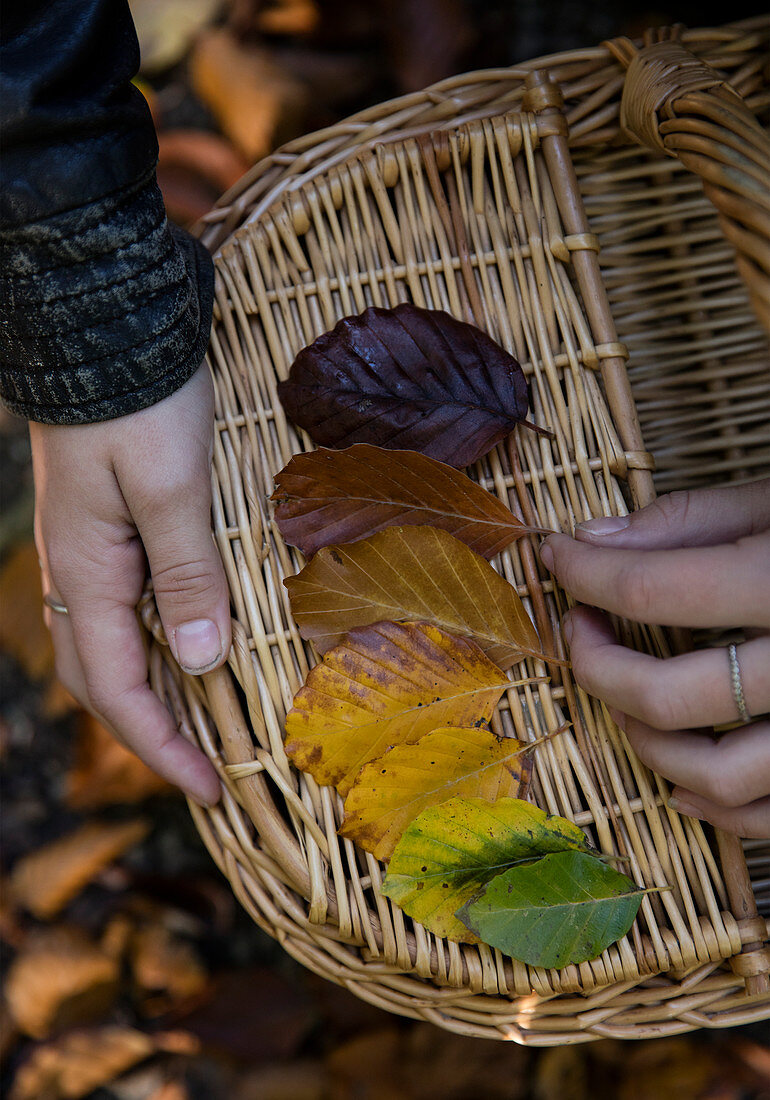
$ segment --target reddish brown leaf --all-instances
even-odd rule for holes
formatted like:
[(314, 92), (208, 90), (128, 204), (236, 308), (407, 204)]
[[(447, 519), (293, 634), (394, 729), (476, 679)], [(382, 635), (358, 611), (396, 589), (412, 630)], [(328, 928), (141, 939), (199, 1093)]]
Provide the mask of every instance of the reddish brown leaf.
[(451, 467), (414, 451), (391, 450), (359, 443), (345, 450), (322, 449), (295, 456), (276, 478), (276, 488), (271, 500), (277, 502), (275, 517), (283, 538), (309, 556), (325, 545), (354, 542), (392, 525), (428, 525), (446, 530), (483, 557), (490, 558), (529, 530), (494, 496)]
[(347, 317), (300, 352), (292, 366), (288, 380), (279, 384), (279, 395), (288, 416), (319, 444), (341, 449), (355, 443), (369, 443), (390, 448), (410, 448), (458, 468), (470, 464), (487, 452), (527, 416), (528, 388), (519, 363), (484, 332), (441, 311), (425, 310), (407, 303), (391, 309), (370, 308), (357, 317)]

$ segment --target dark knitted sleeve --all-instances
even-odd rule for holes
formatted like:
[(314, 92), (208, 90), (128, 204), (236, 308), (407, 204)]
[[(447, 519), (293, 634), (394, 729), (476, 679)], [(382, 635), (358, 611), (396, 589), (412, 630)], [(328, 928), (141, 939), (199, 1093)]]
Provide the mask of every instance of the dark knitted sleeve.
[(139, 62), (137, 40), (125, 0), (4, 0), (0, 50), (0, 110), (2, 114), (2, 155), (0, 159), (0, 396), (11, 410), (41, 423), (79, 424), (112, 418), (151, 405), (180, 387), (200, 365), (208, 342), (213, 294), (213, 266), (204, 246), (168, 223), (155, 177), (157, 143), (146, 102), (130, 82)]

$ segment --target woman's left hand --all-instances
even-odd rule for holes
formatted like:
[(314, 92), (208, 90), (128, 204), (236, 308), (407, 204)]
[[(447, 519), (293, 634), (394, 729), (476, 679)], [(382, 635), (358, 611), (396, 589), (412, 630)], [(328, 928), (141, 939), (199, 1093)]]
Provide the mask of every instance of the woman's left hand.
[[(541, 546), (541, 558), (567, 592), (584, 605), (569, 612), (562, 623), (575, 678), (584, 689), (605, 702), (642, 761), (675, 784), (669, 804), (676, 810), (743, 836), (770, 837), (770, 503), (769, 479), (744, 486), (669, 495), (631, 516), (599, 518), (578, 526), (575, 537), (550, 535)], [(706, 649), (661, 660), (619, 645), (607, 616), (596, 608), (642, 623), (695, 628), (743, 628), (748, 640), (737, 647), (745, 707), (754, 720), (717, 737), (702, 731), (740, 719), (726, 648)]]

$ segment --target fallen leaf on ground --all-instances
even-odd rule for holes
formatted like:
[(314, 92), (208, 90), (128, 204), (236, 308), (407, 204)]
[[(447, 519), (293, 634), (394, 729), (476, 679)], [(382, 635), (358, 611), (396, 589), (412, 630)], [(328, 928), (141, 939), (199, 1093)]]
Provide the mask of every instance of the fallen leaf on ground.
[(67, 806), (79, 810), (90, 810), (118, 804), (135, 803), (154, 795), (176, 793), (176, 789), (150, 769), (133, 753), (116, 740), (95, 717), (84, 711), (78, 716), (76, 730), (75, 763), (66, 776), (64, 799)]
[(284, 540), (309, 556), (331, 543), (347, 543), (368, 537), (389, 526), (426, 525), (445, 530), (488, 560), (529, 530), (498, 499), (452, 467), (414, 451), (390, 450), (365, 444), (357, 444), (344, 450), (321, 449), (294, 456), (276, 478), (276, 487), (271, 499), (276, 502), (275, 519)]
[(515, 588), (485, 560), (447, 532), (426, 526), (422, 527), (391, 527), (352, 544), (323, 547), (297, 575), (284, 580), (291, 601), (291, 610), (303, 637), (312, 641), (322, 653), (341, 642), (347, 631), (381, 621), (430, 621), (449, 633), (473, 638), (495, 664), (506, 669), (526, 655), (541, 656), (538, 634)]
[(199, 35), (191, 57), (190, 69), (194, 90), (215, 116), (225, 134), (250, 164), (263, 158), (274, 148), (301, 131), (306, 107), (306, 91), (303, 85), (278, 65), (269, 52), (263, 48), (241, 43), (224, 28), (213, 28)]
[(19, 1029), (26, 1034), (38, 1039), (47, 1038), (52, 1032), (97, 1019), (110, 1008), (117, 993), (119, 978), (119, 962), (95, 944), (79, 929), (63, 927), (42, 931), (32, 936), (10, 965), (5, 982), (5, 994), (10, 1011)]
[(536, 806), (518, 799), (505, 798), (493, 803), (480, 799), (455, 798), (424, 811), (406, 829), (393, 854), (381, 891), (411, 916), (437, 935), (463, 942), (478, 942), (478, 938), (455, 915), (457, 910), (503, 870), (523, 860), (537, 858), (545, 853), (588, 848), (583, 831), (566, 819), (550, 816)]
[(528, 415), (528, 387), (519, 363), (484, 332), (439, 310), (427, 310), (405, 303), (391, 309), (371, 307), (358, 316), (344, 318), (296, 356), (287, 380), (280, 383), (277, 391), (288, 417), (318, 444), (341, 449), (357, 443), (415, 450), (456, 467), (467, 466), (488, 452)]
[(143, 1011), (145, 1015), (159, 1016), (169, 1011), (179, 1003), (188, 1001), (201, 994), (208, 984), (208, 975), (198, 953), (190, 942), (176, 935), (161, 923), (157, 922), (144, 926), (133, 934), (130, 951), (130, 959), (133, 978), (144, 997)]
[(7, 1100), (80, 1100), (153, 1054), (156, 1048), (153, 1038), (131, 1028), (105, 1026), (86, 1031), (71, 1032), (52, 1042), (37, 1046), (18, 1071)]
[(11, 893), (16, 902), (41, 919), (50, 919), (58, 913), (104, 868), (144, 838), (150, 827), (144, 820), (133, 820), (128, 822), (114, 823), (89, 821), (75, 831), (21, 858), (14, 867), (11, 876)]
[(345, 800), (345, 818), (338, 831), (381, 859), (388, 859), (405, 828), (427, 807), (456, 797), (485, 799), (493, 802), (502, 797), (524, 798), (532, 766), (526, 743), (512, 738), (501, 738), (484, 728), (438, 728), (413, 743), (395, 747), (362, 768)]
[(296, 697), (286, 722), (286, 752), (297, 768), (311, 773), (320, 784), (333, 785), (345, 796), (363, 765), (377, 758), (393, 745), (412, 743), (439, 726), (467, 726), (488, 721), (504, 689), (512, 684), (473, 642), (453, 636), (428, 623), (381, 623), (349, 632), (344, 643), (326, 654), (321, 664), (314, 667)]
[(18, 662), (30, 679), (38, 681), (54, 674), (54, 653), (50, 634), (43, 620), (42, 589), (38, 556), (34, 543), (30, 541), (19, 546), (8, 555), (0, 572), (0, 647)]

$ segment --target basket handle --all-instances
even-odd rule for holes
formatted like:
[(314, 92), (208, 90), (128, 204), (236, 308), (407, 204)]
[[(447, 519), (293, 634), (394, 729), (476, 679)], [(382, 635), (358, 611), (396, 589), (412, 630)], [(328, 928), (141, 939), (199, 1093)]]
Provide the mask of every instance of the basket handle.
[(648, 31), (641, 50), (625, 37), (604, 43), (627, 70), (620, 115), (621, 126), (649, 147), (675, 157), (702, 179), (705, 194), (717, 207), (723, 232), (736, 250), (736, 265), (748, 288), (751, 303), (764, 327), (770, 331), (770, 140), (742, 99), (717, 72), (690, 52), (679, 42), (681, 26)]

